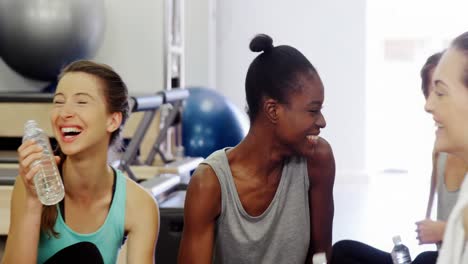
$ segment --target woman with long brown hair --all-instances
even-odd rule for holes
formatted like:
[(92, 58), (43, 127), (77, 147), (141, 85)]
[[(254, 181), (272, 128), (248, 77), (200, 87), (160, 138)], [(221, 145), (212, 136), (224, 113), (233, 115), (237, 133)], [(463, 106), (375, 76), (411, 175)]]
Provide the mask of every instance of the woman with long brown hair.
[(109, 66), (89, 61), (76, 61), (65, 68), (59, 78), (50, 116), (52, 129), (59, 146), (59, 157), (56, 157), (65, 187), (65, 197), (59, 204), (51, 206), (43, 206), (35, 193), (33, 178), (38, 171), (38, 166), (31, 166), (42, 154), (42, 148), (32, 140), (25, 141), (18, 149), (19, 159), (19, 174), (12, 194), (10, 227), (4, 257), (2, 263), (115, 263), (121, 246), (127, 236), (127, 260), (131, 263), (154, 263), (154, 253), (159, 227), (159, 213), (157, 204), (152, 196), (137, 184), (124, 176), (122, 172), (110, 166), (108, 162), (108, 154), (110, 147), (117, 143), (123, 126), (129, 114), (128, 96), (127, 87), (118, 74)]

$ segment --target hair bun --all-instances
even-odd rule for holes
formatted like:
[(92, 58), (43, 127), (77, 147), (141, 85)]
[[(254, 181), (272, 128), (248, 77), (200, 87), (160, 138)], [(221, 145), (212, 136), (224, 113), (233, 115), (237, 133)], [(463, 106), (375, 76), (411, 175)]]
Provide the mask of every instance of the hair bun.
[(251, 51), (256, 52), (262, 52), (260, 51), (268, 52), (273, 49), (273, 41), (271, 37), (265, 34), (259, 34), (255, 36), (250, 43), (249, 47)]

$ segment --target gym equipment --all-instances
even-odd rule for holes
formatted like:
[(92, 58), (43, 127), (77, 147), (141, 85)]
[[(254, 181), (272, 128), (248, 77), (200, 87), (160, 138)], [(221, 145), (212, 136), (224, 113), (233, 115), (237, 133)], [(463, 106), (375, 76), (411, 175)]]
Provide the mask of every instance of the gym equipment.
[(182, 140), (185, 151), (185, 155), (207, 157), (213, 152), (224, 147), (237, 145), (247, 134), (249, 123), (246, 117), (229, 101), (224, 97), (212, 89), (202, 88), (189, 88), (190, 95), (186, 102), (183, 113), (182, 128)]
[[(0, 145), (2, 148), (0, 151), (0, 185), (13, 186), (18, 174), (19, 165), (18, 164), (18, 159), (16, 149), (21, 143), (21, 137), (24, 129), (20, 129), (19, 137), (11, 137), (13, 136), (4, 137), (4, 135), (0, 135)], [(32, 94), (7, 92), (5, 93), (0, 93), (0, 103), (10, 103), (48, 103), (52, 101), (53, 95), (51, 94), (41, 94), (43, 93)], [(9, 123), (5, 118), (4, 123), (11, 125), (11, 120)], [(6, 116), (12, 117), (7, 112)], [(16, 111), (15, 114), (19, 114)]]
[(2, 163), (4, 164), (0, 164), (0, 185), (14, 185), (15, 179), (16, 181), (16, 176), (18, 175), (19, 165), (10, 163)]
[[(165, 61), (164, 74), (166, 91), (171, 91), (178, 87), (182, 89), (185, 85), (184, 23), (184, 0), (164, 0), (164, 41)], [(191, 171), (204, 159), (200, 158), (193, 158), (185, 157), (182, 159), (179, 158), (185, 154), (183, 149), (182, 138), (182, 122), (175, 119), (180, 119), (183, 107), (183, 100), (178, 103), (173, 105), (172, 109), (167, 107), (161, 109), (161, 118), (162, 124), (169, 124), (175, 121), (179, 121), (170, 128), (166, 126), (166, 137), (163, 142), (161, 137), (160, 144), (155, 144), (161, 157), (170, 157), (175, 153), (177, 159), (172, 163), (174, 168), (178, 168), (177, 174), (181, 176), (182, 183), (188, 183)], [(176, 263), (180, 240), (183, 227), (183, 203), (179, 206), (160, 208), (160, 229), (158, 243), (156, 247), (155, 263)], [(180, 193), (185, 193), (186, 185), (181, 184), (173, 188), (171, 197)], [(151, 160), (156, 148), (154, 146), (152, 152), (148, 156), (147, 163)], [(174, 144), (176, 149), (171, 149)]]
[[(163, 6), (164, 10), (163, 27), (163, 48), (164, 58), (163, 76), (164, 90), (168, 91), (174, 88), (185, 89), (185, 58), (184, 47), (185, 43), (184, 20), (184, 0), (165, 0)], [(166, 154), (164, 155), (169, 157), (173, 155), (183, 156), (183, 152), (181, 138), (181, 122), (175, 124), (166, 131), (166, 138), (160, 143), (160, 150)], [(171, 110), (167, 107), (162, 107), (160, 113), (161, 122), (164, 123)], [(180, 113), (182, 109), (182, 105), (178, 105), (176, 110)]]
[[(131, 102), (132, 112), (145, 111), (144, 115), (138, 126), (134, 135), (123, 155), (118, 166), (133, 180), (138, 181), (138, 178), (133, 171), (131, 165), (137, 166), (141, 165), (148, 166), (152, 165), (158, 153), (164, 163), (165, 171), (178, 175), (183, 180), (188, 182), (189, 174), (202, 160), (202, 158), (189, 158), (168, 156), (161, 148), (162, 145), (167, 136), (168, 131), (172, 126), (177, 125), (175, 122), (181, 107), (185, 99), (189, 97), (189, 90), (177, 88), (175, 89), (162, 91), (153, 96), (137, 97), (133, 97)], [(166, 117), (160, 123), (160, 130), (154, 143), (144, 162), (137, 157), (138, 151), (145, 135), (159, 108), (164, 105), (172, 105), (168, 111)]]
[[(119, 165), (122, 170), (126, 171), (128, 176), (134, 180), (139, 181), (137, 175), (152, 173), (156, 176), (140, 182), (141, 186), (150, 191), (159, 203), (160, 207), (160, 232), (156, 249), (155, 260), (158, 263), (176, 263), (178, 251), (183, 228), (183, 212), (186, 189), (190, 178), (190, 174), (198, 165), (204, 159), (200, 157), (177, 157), (174, 159), (161, 148), (164, 141), (170, 128), (177, 124), (177, 118), (180, 113), (180, 109), (185, 100), (189, 97), (189, 89), (174, 88), (174, 89), (162, 91), (153, 96), (147, 97), (132, 97), (132, 112), (139, 111), (146, 111), (133, 137), (123, 155)], [(140, 145), (150, 124), (153, 120), (157, 110), (164, 105), (172, 105), (167, 110), (165, 116), (161, 121), (160, 131), (145, 161), (141, 162), (137, 156)], [(158, 153), (165, 164), (158, 168), (159, 172), (167, 172), (158, 174), (154, 168), (150, 166)]]
[(102, 39), (105, 23), (104, 4), (103, 0), (8, 0), (1, 0), (0, 5), (0, 55), (8, 66), (20, 74), (28, 78), (45, 81), (55, 81), (62, 67), (75, 60), (93, 57)]
[(178, 252), (184, 224), (183, 212), (186, 190), (177, 190), (172, 192), (166, 201), (160, 204), (160, 226), (158, 242), (155, 253), (157, 263), (177, 263)]
[(2, 217), (2, 221), (0, 221), (0, 235), (3, 236), (8, 235), (9, 228), (10, 222), (10, 206), (13, 188), (13, 186), (8, 186), (0, 185), (0, 214)]
[(0, 92), (0, 103), (51, 103), (53, 99), (54, 94), (46, 93), (26, 93), (4, 92)]

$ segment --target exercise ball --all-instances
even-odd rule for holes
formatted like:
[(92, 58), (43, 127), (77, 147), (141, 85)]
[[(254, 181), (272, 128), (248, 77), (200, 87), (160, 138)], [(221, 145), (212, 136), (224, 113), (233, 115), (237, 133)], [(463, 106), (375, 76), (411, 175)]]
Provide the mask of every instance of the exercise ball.
[(182, 141), (186, 156), (195, 157), (203, 157), (205, 158), (215, 151), (222, 148), (236, 145), (244, 138), (248, 131), (249, 123), (246, 114), (242, 113), (236, 106), (214, 90), (206, 88), (197, 88), (188, 88), (190, 94), (185, 103), (184, 109), (182, 113)]
[(75, 60), (79, 59), (92, 58), (97, 50), (102, 39), (105, 21), (104, 4), (103, 0), (0, 0), (0, 56), (8, 66), (21, 75), (28, 78), (44, 81), (52, 81), (56, 79), (62, 67)]

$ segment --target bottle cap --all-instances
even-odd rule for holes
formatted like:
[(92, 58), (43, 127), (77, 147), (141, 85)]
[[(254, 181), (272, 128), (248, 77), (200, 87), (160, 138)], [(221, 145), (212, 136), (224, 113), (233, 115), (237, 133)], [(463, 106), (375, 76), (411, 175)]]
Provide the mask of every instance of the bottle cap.
[(34, 120), (27, 120), (25, 123), (25, 128), (30, 127), (36, 127), (38, 125), (36, 121)]
[(314, 254), (312, 260), (313, 264), (322, 264), (327, 263), (326, 254), (323, 252), (318, 253)]
[(397, 235), (392, 238), (394, 245), (402, 244), (401, 243), (401, 237), (398, 235)]

